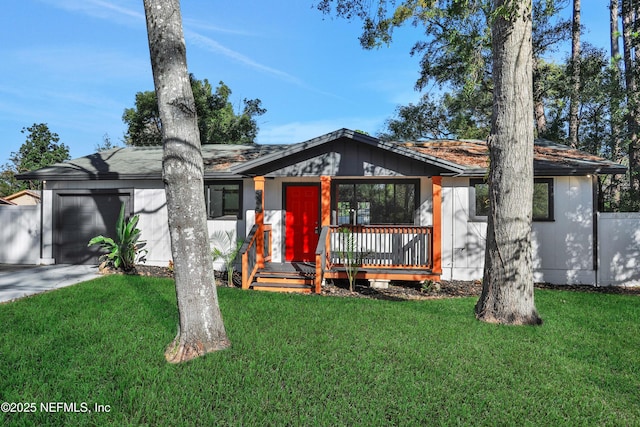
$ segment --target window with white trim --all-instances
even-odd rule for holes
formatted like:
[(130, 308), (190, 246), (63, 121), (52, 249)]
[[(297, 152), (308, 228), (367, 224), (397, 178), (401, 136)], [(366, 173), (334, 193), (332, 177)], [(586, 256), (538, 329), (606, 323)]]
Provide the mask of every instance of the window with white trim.
[[(553, 178), (534, 178), (534, 184), (533, 207), (533, 220), (538, 221), (554, 221), (554, 196), (553, 192), (554, 186), (554, 182)], [(470, 179), (470, 201), (471, 219), (486, 220), (489, 210), (489, 204), (488, 183), (483, 179)]]

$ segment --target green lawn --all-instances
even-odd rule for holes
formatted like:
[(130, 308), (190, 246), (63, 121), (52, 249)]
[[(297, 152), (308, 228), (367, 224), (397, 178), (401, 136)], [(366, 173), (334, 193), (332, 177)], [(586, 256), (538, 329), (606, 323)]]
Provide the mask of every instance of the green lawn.
[[(86, 283), (0, 306), (0, 402), (14, 402), (13, 409), (32, 408), (36, 413), (0, 413), (1, 425), (289, 425), (640, 425), (640, 301), (639, 297), (555, 291), (536, 291), (536, 304), (546, 323), (540, 327), (512, 327), (483, 324), (473, 319), (474, 298), (400, 302), (314, 296), (274, 294), (219, 288), (220, 302), (232, 348), (182, 365), (167, 365), (162, 352), (176, 334), (177, 312), (172, 280), (137, 277), (108, 276)], [(75, 403), (77, 412), (102, 404), (109, 413), (65, 412), (58, 402)], [(44, 412), (42, 405), (61, 412)]]

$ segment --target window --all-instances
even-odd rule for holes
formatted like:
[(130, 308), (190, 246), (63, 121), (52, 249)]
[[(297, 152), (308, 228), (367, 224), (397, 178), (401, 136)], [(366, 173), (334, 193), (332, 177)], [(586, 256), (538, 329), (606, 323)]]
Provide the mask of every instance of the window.
[(414, 224), (414, 217), (417, 205), (416, 194), (418, 194), (418, 181), (376, 181), (363, 183), (357, 182), (337, 182), (335, 187), (337, 218), (338, 224), (380, 224)]
[(224, 218), (241, 219), (242, 215), (242, 182), (222, 182), (220, 183), (213, 183), (205, 185), (205, 198), (207, 210), (207, 215), (209, 219), (217, 219)]
[[(540, 221), (554, 221), (553, 196), (553, 178), (535, 178), (534, 183), (533, 208), (533, 220)], [(470, 184), (471, 208), (472, 206), (471, 218), (482, 219), (488, 215), (489, 209), (489, 205), (488, 184), (482, 179), (471, 179)]]

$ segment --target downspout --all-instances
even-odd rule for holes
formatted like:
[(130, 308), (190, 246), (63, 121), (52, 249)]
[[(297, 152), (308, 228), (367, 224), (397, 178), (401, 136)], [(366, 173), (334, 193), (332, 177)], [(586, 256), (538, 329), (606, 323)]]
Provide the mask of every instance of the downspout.
[(43, 180), (42, 183), (41, 195), (40, 204), (40, 240), (39, 260), (38, 264), (42, 263), (44, 252), (44, 247), (43, 249), (44, 243), (43, 239), (44, 237), (44, 221), (43, 217), (44, 209), (45, 191), (46, 185), (46, 180)]
[(599, 193), (599, 183), (597, 174), (591, 175), (592, 193), (592, 216), (593, 228), (592, 232), (593, 238), (593, 268), (595, 277), (594, 282), (597, 288), (599, 285), (598, 281), (599, 271), (599, 251), (598, 224), (599, 216), (598, 207)]

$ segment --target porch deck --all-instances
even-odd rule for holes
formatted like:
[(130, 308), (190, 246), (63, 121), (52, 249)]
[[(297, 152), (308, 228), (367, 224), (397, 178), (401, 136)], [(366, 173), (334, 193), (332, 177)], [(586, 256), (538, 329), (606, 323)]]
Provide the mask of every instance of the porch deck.
[[(320, 235), (316, 251), (315, 262), (271, 262), (270, 243), (271, 228), (266, 225), (261, 233), (257, 227), (250, 234), (250, 238), (241, 251), (243, 270), (243, 289), (286, 292), (320, 293), (325, 279), (346, 279), (351, 266), (356, 266), (356, 278), (380, 281), (398, 280), (406, 281), (439, 280), (440, 274), (434, 270), (433, 231), (431, 226), (324, 226)], [(259, 254), (257, 248), (264, 249), (264, 254)]]
[[(251, 284), (247, 287), (254, 290), (285, 292), (311, 293), (315, 292), (316, 272), (316, 264), (309, 262), (286, 262), (282, 263), (266, 262), (263, 268), (258, 269)], [(430, 279), (435, 280), (439, 279), (439, 275), (435, 275), (430, 269), (391, 269), (367, 267), (362, 267), (357, 272), (356, 279), (376, 280), (420, 281)], [(346, 267), (337, 266), (324, 273), (324, 279), (347, 279)]]

